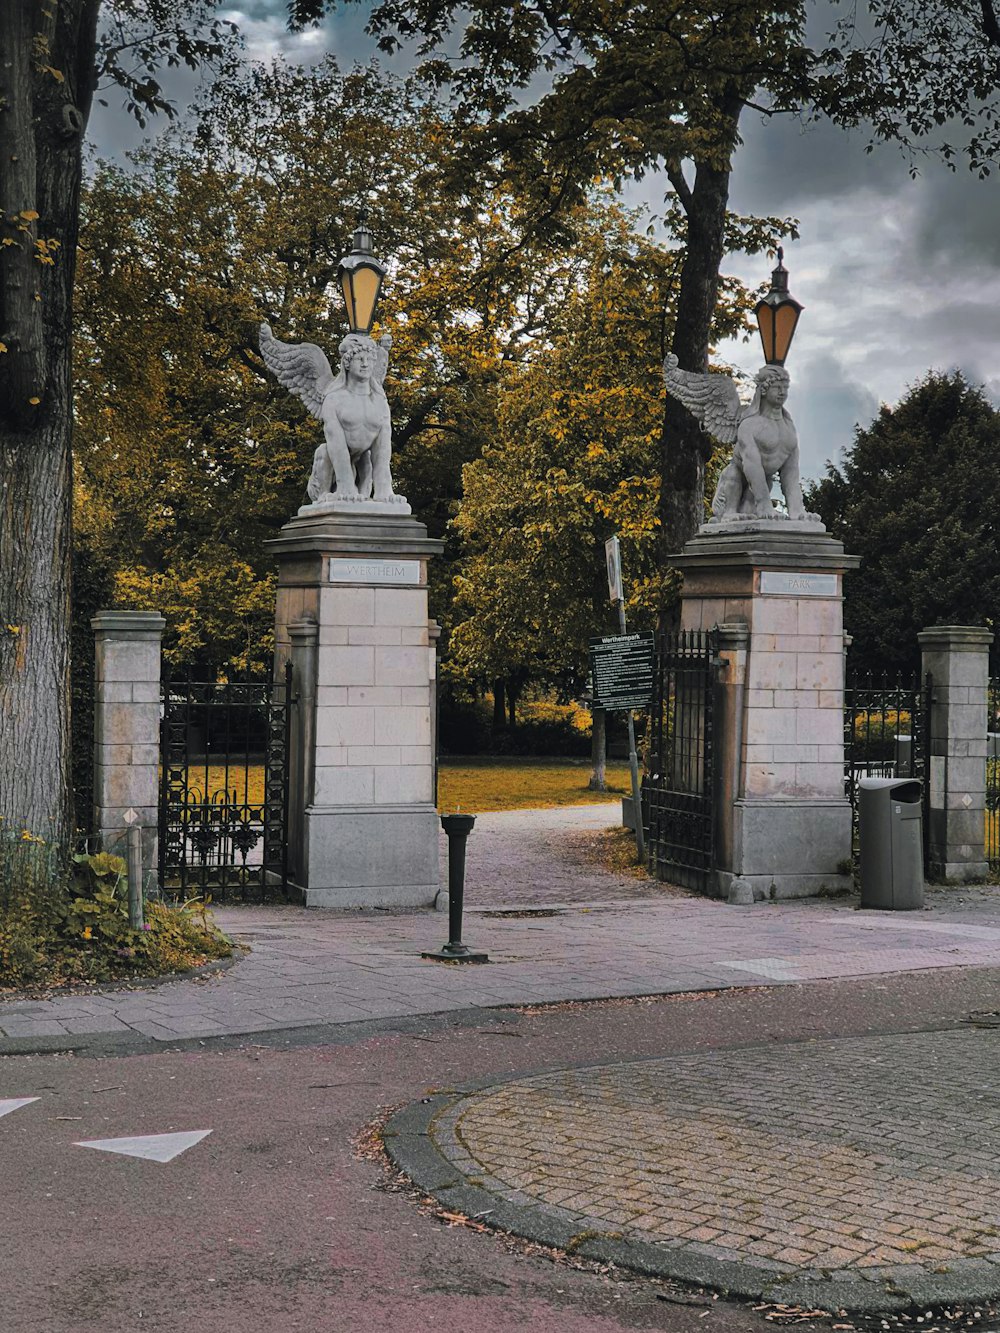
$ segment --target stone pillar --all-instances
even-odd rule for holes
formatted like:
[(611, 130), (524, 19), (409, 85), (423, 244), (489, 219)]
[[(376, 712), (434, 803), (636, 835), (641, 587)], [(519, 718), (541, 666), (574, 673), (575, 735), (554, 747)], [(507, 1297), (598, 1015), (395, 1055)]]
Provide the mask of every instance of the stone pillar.
[(989, 648), (994, 636), (985, 627), (939, 626), (922, 630), (918, 635), (922, 656), (922, 675), (932, 677), (927, 768), (929, 787), (928, 840), (929, 878), (952, 884), (986, 879), (989, 871), (985, 855), (985, 803), (988, 713)]
[(681, 624), (682, 629), (722, 629), (720, 651), (729, 668), (720, 673), (720, 715), (716, 747), (717, 781), (716, 860), (719, 895), (728, 896), (735, 880), (741, 881), (732, 897), (787, 898), (850, 887), (851, 813), (845, 794), (843, 733), (844, 679), (842, 575), (859, 563), (817, 523), (749, 521), (705, 526), (673, 561), (683, 572)]
[(278, 538), (268, 543), (280, 562), (276, 606), (276, 659), (279, 663), (303, 643), (301, 622), (316, 624), (314, 726), (310, 753), (293, 762), (303, 766), (300, 843), (291, 853), (307, 906), (431, 906), (438, 892), (438, 821), (435, 808), (431, 711), (432, 682), (427, 603), (428, 560), (443, 549), (443, 543), (427, 538), (425, 526), (407, 516), (356, 513), (303, 514), (286, 524)]
[(305, 811), (312, 802), (314, 787), (316, 699), (319, 627), (315, 620), (305, 619), (288, 625), (290, 659), (293, 667), (292, 685), (289, 781), (289, 825), (287, 833), (289, 845), (289, 873), (293, 883), (299, 884), (305, 868), (301, 863), (305, 832)]
[(440, 624), (431, 618), (428, 622), (429, 650), (429, 668), (431, 680), (431, 742), (434, 773), (433, 788), (433, 798), (436, 808), (438, 801), (438, 769), (439, 761), (438, 744), (439, 722), (439, 688), (438, 659), (442, 629)]
[(102, 848), (124, 856), (125, 812), (131, 808), (137, 812), (143, 833), (143, 865), (148, 879), (156, 873), (159, 794), (159, 762), (161, 643), (166, 620), (156, 612), (101, 611), (90, 621), (95, 634), (94, 784), (94, 831)]

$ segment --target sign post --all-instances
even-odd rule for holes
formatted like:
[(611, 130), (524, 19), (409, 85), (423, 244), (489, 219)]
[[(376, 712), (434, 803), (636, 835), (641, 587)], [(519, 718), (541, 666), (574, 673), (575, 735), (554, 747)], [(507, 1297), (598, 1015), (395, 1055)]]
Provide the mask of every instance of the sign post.
[(633, 808), (638, 863), (645, 863), (645, 846), (633, 709), (649, 707), (652, 690), (652, 666), (654, 650), (654, 635), (650, 632), (629, 636), (627, 631), (619, 538), (615, 535), (606, 541), (605, 546), (610, 600), (617, 605), (621, 637), (590, 640), (594, 701), (607, 710), (624, 709), (626, 713)]

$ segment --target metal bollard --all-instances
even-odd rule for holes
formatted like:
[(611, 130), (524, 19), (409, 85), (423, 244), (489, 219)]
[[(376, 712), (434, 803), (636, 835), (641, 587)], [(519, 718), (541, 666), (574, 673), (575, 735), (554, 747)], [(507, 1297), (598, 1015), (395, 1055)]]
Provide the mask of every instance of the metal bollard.
[(449, 839), (449, 940), (440, 950), (421, 952), (423, 958), (439, 961), (484, 963), (489, 961), (487, 952), (472, 950), (462, 942), (466, 843), (475, 822), (475, 815), (455, 813), (441, 816), (441, 823)]

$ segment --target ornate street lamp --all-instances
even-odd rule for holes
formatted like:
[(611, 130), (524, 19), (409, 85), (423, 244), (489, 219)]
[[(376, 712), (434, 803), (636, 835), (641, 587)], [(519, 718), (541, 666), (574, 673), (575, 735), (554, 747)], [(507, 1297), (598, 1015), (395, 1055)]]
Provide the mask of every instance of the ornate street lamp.
[(778, 264), (772, 273), (772, 288), (754, 309), (763, 347), (765, 360), (768, 365), (783, 366), (791, 344), (802, 307), (788, 292), (788, 273), (783, 264), (783, 250), (780, 246), (777, 251)]
[(338, 276), (344, 297), (350, 329), (355, 333), (369, 336), (374, 323), (375, 311), (386, 268), (374, 255), (367, 223), (367, 213), (362, 211), (354, 235), (352, 252), (338, 262)]

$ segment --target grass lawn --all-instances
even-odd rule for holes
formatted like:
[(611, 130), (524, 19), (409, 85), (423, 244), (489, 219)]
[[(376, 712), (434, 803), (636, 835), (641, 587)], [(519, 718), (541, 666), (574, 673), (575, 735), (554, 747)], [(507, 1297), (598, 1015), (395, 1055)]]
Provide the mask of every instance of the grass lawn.
[[(589, 761), (484, 757), (442, 761), (439, 772), (438, 807), (442, 812), (452, 812), (457, 808), (472, 813), (530, 808), (549, 808), (567, 805), (615, 801), (631, 790), (628, 764), (609, 763), (607, 770), (608, 791), (604, 793), (590, 791), (587, 786), (591, 770)], [(263, 803), (264, 771), (262, 765), (252, 765), (246, 770), (209, 765), (207, 790), (217, 802), (223, 790), (235, 793), (236, 802)], [(206, 773), (204, 767), (193, 766), (190, 773), (191, 793), (197, 799), (203, 799)]]
[(603, 793), (590, 791), (587, 786), (591, 771), (590, 763), (552, 759), (488, 758), (445, 760), (441, 763), (438, 780), (438, 808), (443, 812), (452, 812), (459, 807), (465, 812), (478, 813), (528, 808), (548, 808), (560, 806), (614, 801), (630, 791), (628, 764), (609, 764), (607, 768), (608, 791)]

